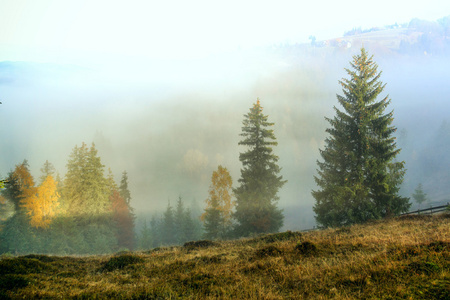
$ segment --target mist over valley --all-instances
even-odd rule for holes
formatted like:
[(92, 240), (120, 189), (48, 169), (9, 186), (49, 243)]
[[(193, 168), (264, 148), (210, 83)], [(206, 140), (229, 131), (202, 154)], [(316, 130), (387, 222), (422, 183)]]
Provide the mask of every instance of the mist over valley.
[(301, 230), (316, 226), (312, 209), (314, 202), (311, 192), (315, 187), (316, 163), (327, 135), (325, 130), (329, 125), (323, 117), (334, 117), (333, 106), (337, 106), (336, 94), (341, 94), (340, 80), (345, 76), (351, 58), (364, 46), (382, 71), (381, 81), (387, 84), (383, 94), (393, 100), (387, 110), (394, 110), (394, 124), (398, 129), (396, 135), (401, 152), (397, 159), (405, 161), (407, 170), (400, 194), (410, 197), (417, 185), (422, 184), (431, 204), (448, 202), (450, 198), (449, 174), (450, 120), (449, 116), (450, 74), (450, 51), (447, 22), (446, 31), (427, 44), (423, 44), (421, 27), (388, 28), (307, 44), (283, 44), (212, 54), (206, 57), (180, 60), (144, 60), (122, 57), (114, 64), (87, 65), (18, 62), (2, 61), (0, 67), (2, 153), (0, 168), (2, 177), (27, 158), (33, 177), (39, 177), (39, 171), (45, 161), (51, 162), (63, 178), (69, 154), (75, 145), (95, 143), (103, 164), (112, 170), (117, 182), (125, 169), (128, 173), (133, 207), (139, 220), (164, 212), (169, 200), (173, 205), (180, 195), (187, 204), (203, 210), (213, 172), (220, 164), (228, 169), (236, 187), (241, 167), (238, 154), (245, 149), (238, 145), (244, 116), (258, 97), (274, 128), (278, 143), (273, 152), (278, 155), (281, 174), (288, 181), (280, 191), (279, 207), (284, 209), (285, 219), (283, 230)]

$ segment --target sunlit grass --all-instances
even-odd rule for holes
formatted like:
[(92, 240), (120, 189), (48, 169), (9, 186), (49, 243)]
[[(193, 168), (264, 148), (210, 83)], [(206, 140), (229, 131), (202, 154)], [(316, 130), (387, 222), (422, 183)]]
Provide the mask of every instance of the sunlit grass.
[(289, 232), (233, 241), (191, 243), (182, 247), (174, 247), (151, 249), (147, 251), (104, 256), (74, 257), (60, 257), (33, 255), (20, 257), (4, 258), (0, 261), (0, 298), (10, 299), (50, 298), (91, 299), (316, 299), (448, 299), (450, 295), (450, 214), (445, 215), (399, 218), (340, 228), (302, 233)]

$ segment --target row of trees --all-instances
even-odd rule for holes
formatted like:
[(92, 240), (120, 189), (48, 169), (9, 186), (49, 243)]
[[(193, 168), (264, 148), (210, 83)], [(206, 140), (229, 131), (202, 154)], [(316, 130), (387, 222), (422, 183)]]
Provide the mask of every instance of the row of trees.
[[(336, 117), (326, 119), (332, 126), (326, 130), (330, 135), (325, 141), (325, 148), (319, 151), (323, 160), (318, 162), (318, 173), (315, 177), (318, 189), (311, 192), (316, 201), (313, 209), (318, 223), (323, 227), (347, 225), (397, 215), (410, 207), (409, 198), (399, 196), (399, 189), (405, 172), (403, 163), (395, 160), (399, 152), (393, 134), (396, 129), (393, 125), (393, 112), (384, 113), (390, 102), (388, 97), (376, 100), (386, 85), (379, 81), (380, 75), (376, 64), (363, 47), (360, 54), (353, 57), (350, 69), (346, 69), (350, 79), (342, 79), (343, 95), (336, 95), (343, 110), (335, 108)], [(89, 148), (83, 144), (74, 149), (69, 159), (64, 180), (55, 180), (54, 169), (47, 162), (42, 171), (40, 185), (36, 187), (25, 161), (9, 174), (1, 195), (14, 206), (14, 215), (7, 220), (1, 233), (2, 251), (18, 252), (27, 251), (41, 252), (38, 244), (52, 245), (55, 253), (105, 253), (121, 248), (134, 249), (134, 217), (130, 202), (127, 173), (123, 174), (120, 186), (115, 183), (111, 171), (105, 178), (104, 169), (94, 145)], [(280, 174), (281, 169), (272, 148), (278, 145), (273, 130), (274, 123), (269, 122), (258, 99), (244, 117), (240, 145), (247, 149), (238, 156), (242, 164), (241, 175), (236, 188), (232, 188), (232, 179), (227, 169), (221, 165), (213, 173), (205, 210), (201, 217), (204, 227), (204, 237), (211, 239), (247, 236), (254, 234), (277, 232), (282, 226), (284, 217), (282, 211), (277, 207), (279, 190), (286, 182)], [(189, 209), (186, 209), (180, 197), (175, 208), (169, 204), (163, 216), (144, 223), (140, 233), (140, 247), (144, 249), (161, 245), (177, 244), (200, 238), (201, 228)]]
[(13, 204), (11, 216), (4, 221), (2, 230), (0, 234), (0, 252), (27, 253), (31, 252), (40, 253), (66, 254), (107, 253), (121, 249), (133, 249), (135, 244), (134, 223), (134, 213), (130, 204), (131, 196), (128, 187), (128, 177), (126, 171), (122, 175), (120, 186), (115, 183), (111, 170), (106, 177), (104, 168), (94, 144), (90, 147), (83, 143), (81, 147), (75, 146), (69, 158), (67, 165), (67, 171), (64, 180), (60, 179), (51, 163), (47, 161), (41, 170), (41, 175), (38, 186), (35, 183), (26, 160), (9, 173), (1, 193), (4, 201)]
[(203, 237), (203, 228), (199, 218), (191, 208), (187, 208), (180, 196), (174, 208), (169, 201), (168, 205), (162, 216), (153, 215), (149, 221), (145, 220), (141, 228), (138, 240), (139, 240), (139, 248), (144, 250), (161, 246), (174, 245), (179, 245), (189, 241), (198, 240)]
[[(343, 95), (336, 95), (342, 110), (335, 107), (336, 117), (326, 119), (332, 126), (325, 131), (330, 135), (325, 141), (325, 149), (319, 151), (323, 161), (317, 161), (318, 169), (315, 178), (318, 189), (311, 192), (316, 201), (313, 208), (319, 225), (325, 227), (347, 225), (397, 215), (408, 210), (410, 206), (409, 198), (400, 196), (399, 191), (405, 172), (404, 163), (395, 160), (399, 152), (393, 135), (396, 129), (393, 125), (393, 112), (384, 112), (390, 103), (387, 96), (378, 101), (377, 98), (386, 86), (379, 79), (382, 73), (377, 71), (378, 66), (362, 47), (360, 55), (355, 55), (350, 63), (352, 69), (346, 69), (349, 79), (344, 78), (339, 82), (343, 88)], [(241, 136), (245, 138), (238, 143), (249, 149), (238, 157), (243, 165), (238, 187), (233, 189), (231, 178), (226, 169), (221, 166), (213, 173), (209, 196), (206, 201), (207, 207), (202, 217), (205, 225), (206, 237), (215, 238), (246, 236), (253, 233), (266, 233), (278, 231), (283, 224), (283, 213), (276, 205), (278, 200), (277, 191), (287, 182), (279, 175), (281, 168), (277, 165), (278, 157), (272, 153), (272, 147), (277, 145), (276, 139), (267, 116), (262, 113), (259, 98), (244, 118)], [(236, 197), (236, 202), (231, 201), (231, 193)]]

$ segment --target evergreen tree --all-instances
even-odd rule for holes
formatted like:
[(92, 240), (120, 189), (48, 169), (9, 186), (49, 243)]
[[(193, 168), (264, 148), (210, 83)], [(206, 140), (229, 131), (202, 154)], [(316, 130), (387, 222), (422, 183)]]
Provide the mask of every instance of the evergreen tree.
[(140, 232), (139, 243), (139, 249), (143, 250), (147, 250), (151, 248), (153, 243), (152, 236), (151, 228), (148, 226), (147, 219), (146, 221), (145, 219)]
[(150, 228), (152, 243), (152, 247), (157, 247), (161, 245), (161, 220), (160, 220), (155, 216), (157, 215), (152, 215), (150, 222)]
[(14, 208), (15, 212), (19, 212), (21, 210), (21, 206), (23, 199), (36, 193), (34, 180), (30, 173), (28, 164), (27, 160), (23, 160), (22, 164), (16, 165), (14, 171), (10, 172), (5, 182), (5, 188), (1, 191), (3, 196), (12, 203), (14, 204)]
[(424, 193), (423, 188), (421, 183), (420, 182), (412, 195), (413, 199), (420, 205), (428, 200), (427, 197), (428, 196)]
[(192, 241), (197, 240), (200, 238), (201, 234), (201, 230), (199, 225), (196, 221), (192, 216), (192, 210), (188, 207), (185, 211), (183, 218), (184, 219), (183, 224), (183, 230), (186, 242), (188, 241)]
[(122, 174), (122, 176), (119, 189), (120, 195), (126, 202), (128, 206), (130, 206), (131, 200), (131, 194), (128, 187), (128, 175), (126, 171), (125, 170)]
[(41, 169), (40, 169), (42, 174), (39, 178), (40, 182), (42, 183), (49, 175), (53, 177), (53, 178), (57, 178), (56, 177), (55, 175), (56, 171), (55, 167), (47, 160), (46, 161)]
[(93, 143), (90, 149), (83, 142), (81, 147), (75, 146), (68, 162), (67, 167), (67, 171), (64, 183), (63, 197), (67, 203), (67, 214), (74, 216), (96, 216), (110, 213), (110, 200), (109, 198), (111, 190), (107, 180), (104, 176), (104, 167), (99, 156), (97, 156), (97, 151)]
[(160, 230), (161, 234), (161, 244), (165, 246), (176, 244), (176, 231), (174, 217), (174, 212), (173, 208), (170, 204), (170, 200), (169, 202), (166, 211), (164, 212)]
[(63, 195), (66, 214), (67, 218), (73, 217), (81, 235), (84, 247), (79, 246), (80, 254), (88, 254), (86, 253), (98, 254), (109, 253), (117, 249), (118, 245), (117, 236), (117, 228), (113, 218), (110, 195), (114, 184), (104, 176), (104, 166), (101, 161), (94, 144), (89, 148), (84, 142), (81, 147), (75, 146), (70, 156), (67, 166), (67, 171), (64, 182)]
[(381, 74), (377, 72), (377, 66), (372, 57), (368, 57), (367, 53), (363, 47), (360, 55), (353, 56), (352, 69), (345, 69), (351, 78), (339, 81), (343, 88), (344, 95), (337, 95), (338, 101), (345, 110), (340, 110), (335, 107), (336, 115), (333, 119), (326, 118), (332, 127), (326, 130), (330, 135), (325, 141), (325, 149), (320, 151), (323, 161), (318, 161), (318, 176), (314, 177), (319, 189), (311, 193), (316, 200), (314, 208), (317, 222), (323, 226), (338, 226), (362, 222), (372, 219), (395, 215), (408, 210), (410, 206), (409, 199), (398, 195), (399, 188), (404, 176), (404, 162), (398, 162), (394, 160), (400, 149), (396, 148), (395, 137), (392, 136), (396, 129), (392, 124), (393, 120), (393, 111), (385, 114), (384, 111), (391, 101), (386, 97), (376, 102), (377, 97), (384, 89), (386, 85), (379, 81)]
[(236, 198), (236, 209), (234, 216), (238, 223), (235, 231), (238, 236), (246, 236), (252, 233), (261, 233), (276, 232), (282, 227), (284, 217), (281, 210), (277, 208), (276, 204), (279, 199), (277, 195), (278, 191), (286, 182), (279, 174), (281, 168), (277, 165), (278, 157), (272, 153), (272, 147), (277, 145), (276, 139), (273, 130), (269, 128), (275, 124), (268, 122), (268, 116), (263, 114), (259, 99), (257, 101), (245, 116), (241, 136), (245, 138), (238, 144), (248, 147), (248, 151), (240, 154), (239, 158), (243, 165), (241, 172), (241, 177), (238, 181), (241, 185), (234, 190), (234, 194)]
[(185, 225), (186, 227), (185, 220), (186, 222), (185, 215), (185, 211), (184, 204), (183, 204), (181, 196), (179, 196), (177, 203), (177, 204), (174, 215), (175, 238), (176, 244), (181, 244), (186, 241), (185, 230)]

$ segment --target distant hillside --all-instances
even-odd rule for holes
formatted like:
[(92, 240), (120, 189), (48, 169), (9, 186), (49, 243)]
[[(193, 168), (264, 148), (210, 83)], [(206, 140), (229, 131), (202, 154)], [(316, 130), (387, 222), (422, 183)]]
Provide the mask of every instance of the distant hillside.
[(377, 49), (377, 52), (394, 52), (402, 54), (446, 55), (450, 55), (450, 15), (434, 22), (417, 19), (411, 20), (409, 24), (393, 25), (382, 27), (377, 27), (366, 30), (359, 28), (351, 30), (345, 33), (343, 37), (317, 42), (312, 46), (319, 47), (336, 47), (340, 48), (361, 47), (361, 45), (373, 49)]

